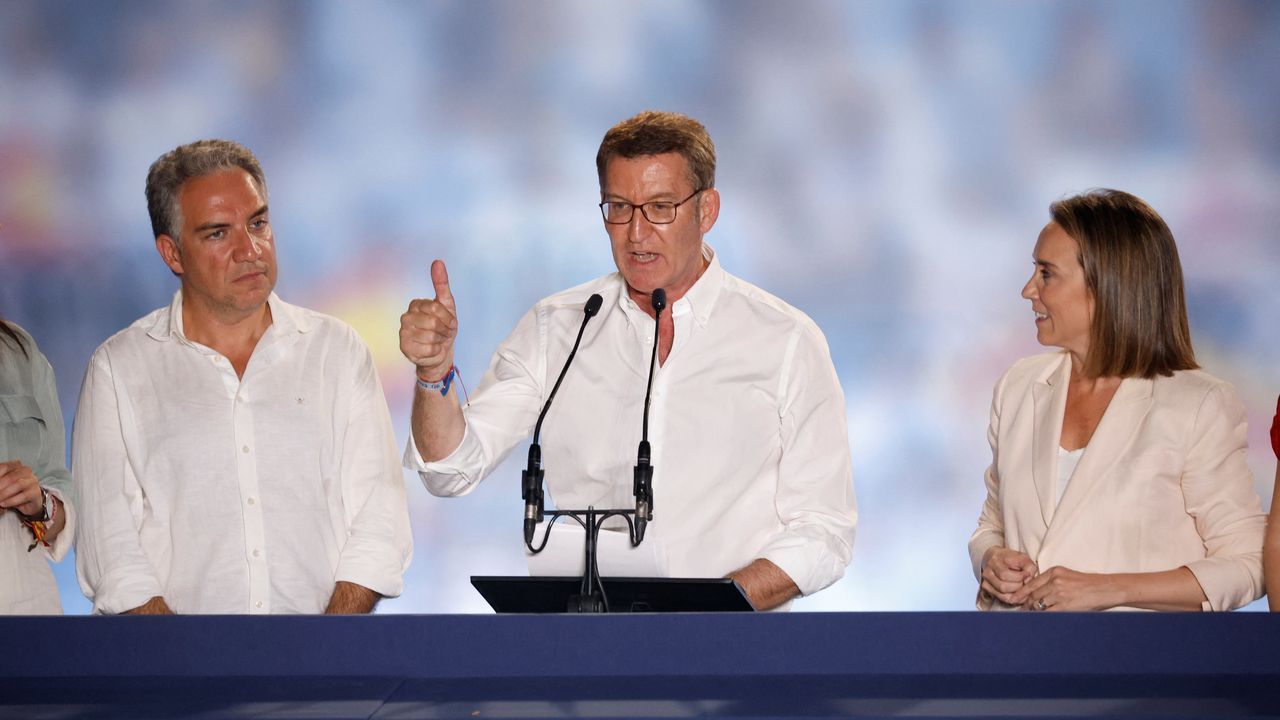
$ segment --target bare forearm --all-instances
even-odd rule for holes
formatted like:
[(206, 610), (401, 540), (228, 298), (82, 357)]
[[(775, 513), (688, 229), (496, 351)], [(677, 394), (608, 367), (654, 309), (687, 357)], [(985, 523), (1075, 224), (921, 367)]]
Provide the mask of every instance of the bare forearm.
[(382, 596), (375, 592), (358, 584), (342, 581), (338, 581), (324, 614), (370, 614)]
[(762, 558), (755, 560), (746, 567), (729, 574), (729, 578), (735, 580), (743, 590), (754, 607), (758, 610), (766, 610), (776, 607), (800, 594), (799, 588), (789, 576), (771, 561)]
[(1109, 576), (1116, 585), (1118, 601), (1114, 605), (1165, 611), (1200, 611), (1207, 597), (1193, 573), (1184, 566), (1171, 571), (1124, 574), (1117, 574)]
[(459, 404), (457, 392), (452, 388), (447, 396), (442, 396), (437, 392), (417, 388), (415, 394), (412, 408), (411, 425), (416, 448), (424, 461), (431, 462), (445, 458), (455, 450), (461, 442), (465, 427), (465, 421)]
[(142, 605), (132, 609), (122, 612), (121, 615), (169, 615), (174, 614), (162, 596), (155, 596)]

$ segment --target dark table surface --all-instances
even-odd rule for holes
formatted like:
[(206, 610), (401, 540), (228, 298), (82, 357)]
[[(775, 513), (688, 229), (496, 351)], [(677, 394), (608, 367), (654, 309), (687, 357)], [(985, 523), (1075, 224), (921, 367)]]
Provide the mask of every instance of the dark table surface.
[(1107, 613), (813, 613), (572, 616), (470, 615), (339, 617), (0, 617), (0, 717), (286, 717), (290, 718), (731, 716), (1000, 717), (1226, 717), (1280, 715), (1280, 618), (1261, 613), (1207, 614)]

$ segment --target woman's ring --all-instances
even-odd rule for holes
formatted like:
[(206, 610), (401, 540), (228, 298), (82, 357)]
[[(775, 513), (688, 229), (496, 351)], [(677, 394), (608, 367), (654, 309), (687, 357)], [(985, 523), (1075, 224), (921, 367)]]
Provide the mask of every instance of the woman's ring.
[(1046, 605), (1043, 599), (1038, 599), (1035, 606), (1037, 610), (1043, 611), (1046, 610)]

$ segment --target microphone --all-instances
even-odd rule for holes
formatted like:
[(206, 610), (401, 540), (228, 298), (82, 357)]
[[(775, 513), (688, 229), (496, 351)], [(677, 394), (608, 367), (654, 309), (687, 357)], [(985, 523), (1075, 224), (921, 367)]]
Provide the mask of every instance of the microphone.
[(636, 537), (636, 545), (642, 542), (648, 521), (652, 519), (652, 483), (651, 448), (648, 439), (648, 421), (654, 370), (656, 365), (660, 333), (660, 317), (667, 304), (665, 289), (659, 288), (653, 291), (651, 301), (655, 314), (655, 333), (645, 399), (642, 429), (642, 439), (639, 445), (637, 463), (634, 469), (633, 489), (636, 501), (635, 519)]
[(522, 472), (522, 498), (525, 502), (524, 535), (526, 544), (532, 544), (536, 524), (544, 520), (544, 494), (543, 487), (544, 471), (541, 465), (542, 460), (539, 440), (541, 428), (553, 400), (576, 354), (588, 322), (600, 311), (603, 301), (602, 295), (592, 294), (584, 306), (584, 317), (573, 346), (539, 416), (536, 424), (532, 442), (528, 450), (527, 469)]

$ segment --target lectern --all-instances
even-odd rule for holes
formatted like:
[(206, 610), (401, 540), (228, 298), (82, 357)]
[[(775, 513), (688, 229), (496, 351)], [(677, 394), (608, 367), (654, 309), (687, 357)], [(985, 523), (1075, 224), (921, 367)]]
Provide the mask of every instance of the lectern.
[[(705, 579), (602, 577), (599, 581), (609, 613), (659, 612), (752, 612), (753, 608), (737, 584), (728, 578)], [(580, 611), (576, 599), (581, 595), (582, 577), (536, 577), (472, 576), (471, 583), (497, 613), (560, 613)]]

